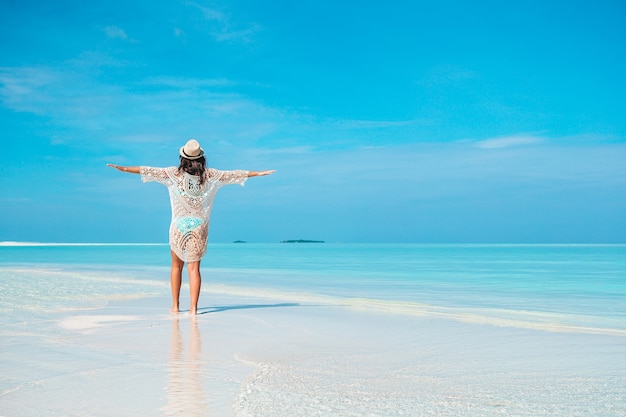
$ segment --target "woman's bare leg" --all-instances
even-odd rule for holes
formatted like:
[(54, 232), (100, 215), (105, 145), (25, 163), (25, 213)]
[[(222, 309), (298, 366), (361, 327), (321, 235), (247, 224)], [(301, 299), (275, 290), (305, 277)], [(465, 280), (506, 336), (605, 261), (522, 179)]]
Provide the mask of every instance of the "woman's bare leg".
[(190, 314), (194, 315), (197, 314), (197, 307), (200, 293), (201, 285), (200, 260), (195, 262), (189, 262), (187, 266), (189, 276), (190, 294)]
[(182, 283), (182, 271), (184, 266), (184, 262), (172, 251), (171, 252), (172, 261), (170, 277), (172, 298), (172, 307), (170, 311), (174, 313), (179, 313), (179, 303), (180, 291)]

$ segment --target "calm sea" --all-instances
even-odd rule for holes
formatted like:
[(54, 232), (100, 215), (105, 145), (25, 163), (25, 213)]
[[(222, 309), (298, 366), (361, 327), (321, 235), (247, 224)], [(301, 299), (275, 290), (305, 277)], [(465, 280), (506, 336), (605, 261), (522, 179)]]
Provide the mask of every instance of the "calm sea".
[[(464, 314), (523, 323), (534, 322), (626, 331), (626, 245), (429, 245), (395, 244), (211, 244), (202, 264), (204, 292), (201, 301), (210, 299), (210, 290), (253, 295), (262, 294), (278, 298), (354, 303), (409, 314), (418, 314), (426, 311)], [(0, 320), (11, 321), (18, 315), (104, 306), (113, 300), (145, 297), (168, 294), (169, 252), (167, 245), (2, 245), (0, 249)]]

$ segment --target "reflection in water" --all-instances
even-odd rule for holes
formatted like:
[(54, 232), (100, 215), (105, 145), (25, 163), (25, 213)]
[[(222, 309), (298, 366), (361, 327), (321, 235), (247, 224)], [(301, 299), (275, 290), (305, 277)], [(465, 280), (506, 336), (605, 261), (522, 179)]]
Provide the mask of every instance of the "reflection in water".
[(171, 349), (168, 363), (169, 379), (167, 387), (167, 404), (164, 409), (167, 416), (208, 416), (208, 407), (206, 395), (202, 382), (204, 373), (204, 365), (201, 359), (201, 338), (196, 318), (191, 318), (190, 325), (188, 348), (185, 352), (180, 326), (180, 319), (176, 316), (172, 321)]

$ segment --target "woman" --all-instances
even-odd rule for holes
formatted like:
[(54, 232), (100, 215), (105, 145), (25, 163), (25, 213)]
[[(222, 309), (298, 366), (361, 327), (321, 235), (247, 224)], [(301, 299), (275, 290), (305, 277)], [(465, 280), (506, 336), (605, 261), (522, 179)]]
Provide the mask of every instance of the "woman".
[(169, 239), (172, 261), (170, 278), (172, 295), (172, 312), (179, 313), (179, 299), (184, 262), (187, 262), (190, 285), (190, 314), (196, 315), (201, 285), (200, 262), (206, 251), (210, 214), (216, 192), (222, 185), (231, 184), (243, 185), (249, 177), (271, 175), (275, 170), (261, 171), (246, 171), (242, 170), (222, 171), (212, 168), (206, 168), (206, 161), (204, 151), (196, 140), (190, 139), (180, 150), (180, 167), (156, 168), (141, 166), (122, 166), (111, 164), (107, 165), (123, 172), (140, 174), (143, 182), (156, 181), (166, 186), (169, 191), (172, 213), (172, 219), (169, 232)]

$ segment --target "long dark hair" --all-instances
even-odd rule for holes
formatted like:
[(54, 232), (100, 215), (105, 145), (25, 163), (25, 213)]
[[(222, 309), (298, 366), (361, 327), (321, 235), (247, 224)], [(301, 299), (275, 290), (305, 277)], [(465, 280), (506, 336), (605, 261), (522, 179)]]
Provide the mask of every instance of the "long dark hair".
[(183, 171), (191, 175), (198, 176), (200, 177), (200, 184), (204, 184), (204, 172), (206, 168), (206, 160), (204, 156), (197, 159), (191, 160), (184, 157), (180, 156), (180, 165), (178, 169), (179, 172)]

